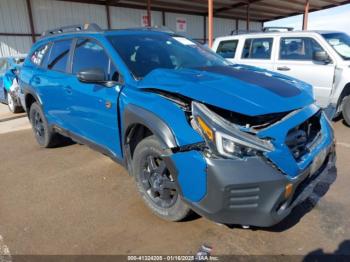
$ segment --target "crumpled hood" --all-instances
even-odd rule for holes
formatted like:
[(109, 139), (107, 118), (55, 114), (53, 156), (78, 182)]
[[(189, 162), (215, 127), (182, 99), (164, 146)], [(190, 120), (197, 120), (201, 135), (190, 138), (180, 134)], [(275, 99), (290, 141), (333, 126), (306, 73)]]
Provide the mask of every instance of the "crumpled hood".
[(301, 108), (314, 102), (312, 95), (312, 87), (305, 83), (286, 76), (262, 69), (254, 67), (240, 65), (228, 66), (206, 67), (195, 69), (181, 69), (177, 70), (163, 69), (158, 69), (154, 70), (138, 83), (139, 88), (148, 88), (161, 90), (179, 94), (204, 103), (235, 112), (251, 116), (263, 115), (265, 114), (290, 111)]

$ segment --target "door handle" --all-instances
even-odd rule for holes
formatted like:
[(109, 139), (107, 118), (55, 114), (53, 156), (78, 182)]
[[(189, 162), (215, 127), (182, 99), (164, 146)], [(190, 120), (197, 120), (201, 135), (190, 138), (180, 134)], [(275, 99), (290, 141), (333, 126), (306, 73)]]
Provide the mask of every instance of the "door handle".
[(71, 94), (72, 94), (72, 90), (71, 86), (65, 86), (64, 88), (66, 92), (66, 93)]
[(285, 66), (281, 67), (277, 67), (277, 70), (282, 71), (288, 71), (291, 69), (289, 67)]

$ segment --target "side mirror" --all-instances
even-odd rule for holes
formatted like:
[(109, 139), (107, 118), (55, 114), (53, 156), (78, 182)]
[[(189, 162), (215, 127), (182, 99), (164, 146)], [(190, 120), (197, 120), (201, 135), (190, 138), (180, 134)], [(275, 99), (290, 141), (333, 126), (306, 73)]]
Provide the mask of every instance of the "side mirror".
[(95, 68), (91, 69), (88, 69), (82, 70), (77, 73), (77, 77), (79, 80), (80, 81), (86, 83), (94, 83), (103, 84), (107, 82), (105, 74), (103, 70), (99, 68)]
[(313, 60), (316, 61), (320, 62), (329, 63), (331, 62), (331, 60), (327, 53), (324, 51), (315, 51), (313, 54)]

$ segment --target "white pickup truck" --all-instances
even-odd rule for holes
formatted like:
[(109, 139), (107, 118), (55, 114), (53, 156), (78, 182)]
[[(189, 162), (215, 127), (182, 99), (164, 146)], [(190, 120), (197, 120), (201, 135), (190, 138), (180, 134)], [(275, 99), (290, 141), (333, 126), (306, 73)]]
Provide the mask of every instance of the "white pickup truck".
[(314, 94), (317, 104), (322, 107), (335, 106), (338, 116), (341, 112), (347, 124), (350, 125), (350, 37), (344, 33), (332, 31), (289, 31), (287, 32), (267, 32), (227, 36), (218, 38), (214, 41), (213, 48), (214, 52), (235, 63), (259, 67), (278, 72), (302, 80), (314, 86)]

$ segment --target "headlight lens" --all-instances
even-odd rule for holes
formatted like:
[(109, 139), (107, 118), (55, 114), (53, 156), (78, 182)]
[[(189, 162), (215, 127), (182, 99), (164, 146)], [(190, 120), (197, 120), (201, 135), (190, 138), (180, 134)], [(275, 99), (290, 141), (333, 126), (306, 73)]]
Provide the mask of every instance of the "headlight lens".
[(210, 110), (203, 104), (196, 102), (192, 102), (192, 111), (194, 122), (193, 127), (201, 133), (210, 149), (219, 154), (226, 157), (239, 157), (252, 156), (257, 154), (257, 152), (265, 152), (272, 151), (274, 148), (272, 144), (269, 140), (259, 138), (255, 135), (241, 130), (241, 127), (233, 124)]

